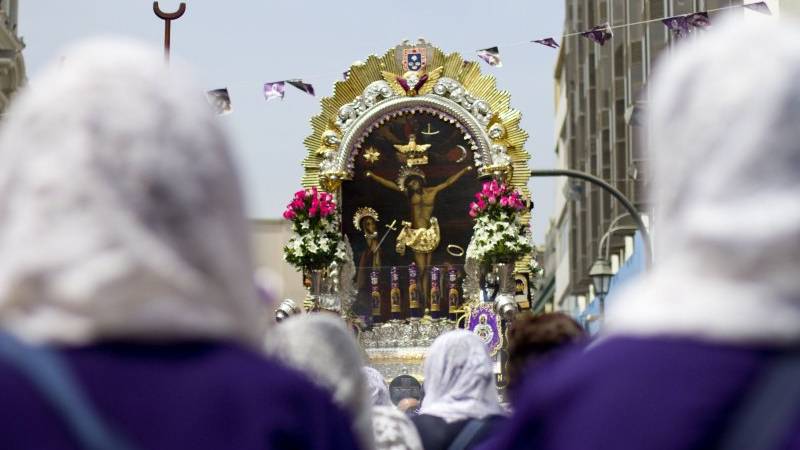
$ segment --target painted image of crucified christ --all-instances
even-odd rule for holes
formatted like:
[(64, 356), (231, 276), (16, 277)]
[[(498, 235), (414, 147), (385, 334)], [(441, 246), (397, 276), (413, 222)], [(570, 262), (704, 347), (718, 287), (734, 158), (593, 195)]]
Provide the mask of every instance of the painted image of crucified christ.
[(396, 182), (387, 179), (379, 176), (370, 171), (366, 171), (366, 177), (389, 189), (406, 194), (409, 202), (411, 214), (411, 220), (402, 222), (402, 228), (397, 237), (396, 251), (402, 256), (405, 252), (407, 247), (411, 248), (417, 266), (422, 274), (423, 291), (426, 295), (430, 288), (429, 284), (432, 253), (438, 247), (440, 240), (440, 234), (438, 221), (434, 214), (435, 203), (437, 195), (445, 189), (451, 186), (468, 171), (472, 170), (472, 166), (467, 166), (449, 177), (441, 184), (434, 186), (426, 186), (426, 177), (424, 172), (417, 167), (405, 167), (401, 168)]

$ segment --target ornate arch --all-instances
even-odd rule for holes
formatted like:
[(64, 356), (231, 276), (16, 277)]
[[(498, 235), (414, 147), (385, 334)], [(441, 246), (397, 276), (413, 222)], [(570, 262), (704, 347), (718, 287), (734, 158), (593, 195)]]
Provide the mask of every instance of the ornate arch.
[[(359, 62), (352, 65), (345, 80), (336, 82), (333, 95), (321, 100), (322, 112), (311, 119), (313, 132), (304, 141), (309, 154), (303, 161), (304, 171), (303, 186), (320, 186), (332, 191), (336, 190), (342, 181), (352, 179), (352, 159), (358, 154), (363, 136), (388, 115), (414, 111), (431, 113), (454, 122), (470, 137), (480, 176), (504, 178), (529, 196), (527, 182), (529, 177), (528, 154), (524, 147), (528, 134), (519, 125), (521, 114), (510, 106), (510, 93), (497, 89), (494, 76), (482, 75), (477, 62), (464, 60), (459, 53), (444, 54), (440, 49), (421, 41), (416, 43), (404, 43), (379, 56), (372, 55), (364, 62)], [(420, 71), (427, 79), (418, 92), (413, 88), (402, 90), (396, 82), (410, 73), (402, 62), (402, 55), (409, 50), (420, 50), (425, 56), (426, 70)]]

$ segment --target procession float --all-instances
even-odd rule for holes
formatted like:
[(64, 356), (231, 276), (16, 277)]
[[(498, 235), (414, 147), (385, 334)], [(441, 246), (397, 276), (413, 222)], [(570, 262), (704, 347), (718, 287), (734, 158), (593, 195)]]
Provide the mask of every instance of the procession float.
[(448, 54), (423, 40), (403, 43), (383, 54), (353, 64), (334, 88), (332, 96), (321, 99), (321, 112), (311, 119), (312, 131), (305, 141), (307, 151), (301, 188), (289, 202), (284, 217), (292, 222), (293, 236), (285, 248), (285, 259), (302, 271), (310, 294), (303, 306), (307, 310), (327, 310), (341, 315), (353, 325), (370, 363), (389, 380), (422, 379), (422, 363), (427, 346), (442, 332), (458, 327), (469, 329), (482, 338), (498, 363), (503, 357), (503, 319), (528, 306), (531, 269), (529, 156), (523, 147), (528, 135), (520, 127), (520, 112), (510, 107), (510, 93), (498, 90), (493, 76), (482, 74), (478, 62), (465, 60), (457, 53)]

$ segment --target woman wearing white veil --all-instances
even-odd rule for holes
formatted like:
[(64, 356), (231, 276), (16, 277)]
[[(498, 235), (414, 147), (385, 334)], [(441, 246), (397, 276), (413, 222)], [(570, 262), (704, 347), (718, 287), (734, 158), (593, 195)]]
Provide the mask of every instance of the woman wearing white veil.
[(101, 39), (72, 47), (64, 53), (64, 64), (52, 65), (20, 94), (3, 120), (0, 136), (0, 388), (0, 448), (118, 448), (179, 449), (347, 448), (355, 445), (346, 420), (326, 394), (294, 372), (257, 353), (261, 332), (257, 321), (270, 305), (259, 306), (253, 285), (248, 235), (238, 180), (228, 140), (199, 90), (178, 60), (168, 69), (159, 50), (125, 40)]
[(445, 450), (451, 448), (466, 449), (474, 447), (489, 435), (503, 420), (504, 411), (499, 403), (492, 365), (486, 346), (480, 338), (467, 330), (452, 330), (438, 337), (428, 350), (424, 364), (424, 384), (425, 392), (419, 415), (412, 418), (426, 450)]
[(650, 93), (650, 138), (653, 180), (650, 193), (656, 215), (657, 259), (653, 270), (625, 290), (609, 310), (603, 338), (584, 354), (576, 353), (536, 371), (524, 386), (518, 411), (492, 448), (591, 449), (800, 449), (800, 228), (800, 29), (776, 22), (755, 24), (733, 19), (713, 26), (706, 34), (675, 49), (656, 73)]
[(269, 331), (265, 341), (266, 352), (307, 375), (320, 387), (329, 391), (332, 395), (335, 402), (350, 416), (354, 433), (358, 436), (362, 449), (368, 450), (374, 448), (372, 422), (369, 395), (362, 370), (363, 362), (360, 350), (353, 334), (337, 316), (324, 312), (291, 316)]

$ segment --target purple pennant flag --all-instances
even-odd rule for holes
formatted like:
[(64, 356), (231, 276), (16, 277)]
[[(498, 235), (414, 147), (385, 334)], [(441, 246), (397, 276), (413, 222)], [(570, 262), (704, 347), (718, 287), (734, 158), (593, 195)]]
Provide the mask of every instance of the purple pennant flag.
[(612, 30), (608, 22), (604, 23), (604, 24), (595, 26), (591, 29), (585, 32), (581, 33), (581, 35), (598, 44), (602, 46), (608, 40), (612, 38), (613, 34)]
[(691, 26), (697, 29), (703, 29), (709, 27), (711, 24), (708, 13), (706, 12), (696, 12), (698, 13), (689, 14), (685, 16), (686, 22)]
[(668, 29), (674, 33), (676, 37), (680, 38), (684, 37), (689, 34), (690, 26), (687, 20), (686, 16), (681, 15), (667, 18), (662, 20), (662, 22)]
[(218, 115), (226, 115), (232, 113), (232, 106), (229, 94), (227, 88), (211, 90), (206, 93), (207, 99), (212, 107), (213, 111)]
[(287, 80), (286, 82), (298, 89), (305, 92), (313, 97), (315, 94), (314, 89), (312, 85), (304, 82), (299, 79), (295, 79), (291, 80)]
[(270, 82), (264, 84), (264, 95), (266, 100), (269, 101), (275, 99), (283, 99), (285, 92), (285, 81), (278, 81), (276, 82)]
[(476, 54), (488, 64), (494, 67), (502, 67), (502, 63), (499, 52), (499, 48), (496, 46), (476, 51), (478, 52)]
[(744, 7), (763, 14), (767, 15), (771, 15), (771, 11), (770, 11), (768, 6), (767, 6), (766, 2), (760, 1), (762, 2), (751, 3), (753, 4), (747, 4), (743, 5)]
[(532, 42), (540, 44), (554, 49), (559, 47), (558, 43), (551, 37), (547, 37), (549, 38), (545, 38), (531, 41)]

